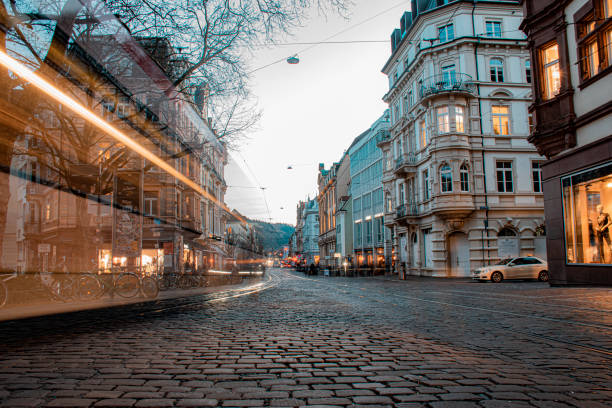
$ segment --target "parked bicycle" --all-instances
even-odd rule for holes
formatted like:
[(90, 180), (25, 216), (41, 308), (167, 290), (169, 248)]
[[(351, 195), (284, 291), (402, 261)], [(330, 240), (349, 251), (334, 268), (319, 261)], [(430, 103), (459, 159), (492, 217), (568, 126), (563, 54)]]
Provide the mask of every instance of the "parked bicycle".
[(4, 307), (8, 303), (9, 292), (7, 282), (17, 277), (17, 272), (10, 273), (6, 273), (0, 274), (0, 308)]
[(133, 298), (140, 294), (147, 298), (153, 298), (157, 297), (160, 289), (157, 280), (149, 276), (145, 276), (141, 277), (137, 274), (133, 272), (119, 271), (119, 273), (103, 274), (98, 277), (103, 286), (102, 294), (107, 293), (111, 294), (111, 296), (115, 294), (123, 298)]

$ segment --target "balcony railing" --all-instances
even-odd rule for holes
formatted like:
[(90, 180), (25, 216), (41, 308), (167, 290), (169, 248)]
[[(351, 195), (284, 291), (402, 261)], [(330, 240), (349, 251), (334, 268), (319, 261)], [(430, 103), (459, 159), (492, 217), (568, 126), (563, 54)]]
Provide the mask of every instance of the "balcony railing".
[(409, 204), (405, 204), (399, 205), (396, 209), (396, 218), (411, 217), (418, 216), (419, 214), (418, 206), (414, 203), (407, 203)]
[(433, 95), (448, 92), (456, 92), (473, 94), (475, 91), (475, 85), (471, 76), (463, 73), (447, 73), (449, 74), (434, 75), (424, 80), (420, 90), (420, 98), (426, 98)]
[(386, 130), (379, 130), (376, 135), (376, 144), (378, 145), (382, 143), (388, 142), (391, 138), (390, 132), (389, 131), (385, 129)]
[(417, 156), (413, 153), (405, 153), (396, 159), (396, 164), (395, 169), (397, 170), (403, 167), (404, 166), (412, 166), (416, 165), (417, 161)]

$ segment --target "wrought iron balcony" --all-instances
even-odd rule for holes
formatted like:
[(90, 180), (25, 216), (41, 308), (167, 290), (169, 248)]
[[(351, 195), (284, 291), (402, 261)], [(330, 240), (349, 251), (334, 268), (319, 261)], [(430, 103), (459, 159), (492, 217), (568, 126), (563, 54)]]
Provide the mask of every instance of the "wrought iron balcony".
[(383, 129), (378, 131), (375, 137), (376, 137), (376, 142), (377, 146), (378, 146), (385, 143), (390, 141), (391, 137), (390, 133), (387, 129)]
[(419, 215), (419, 212), (418, 207), (416, 203), (409, 203), (407, 204), (403, 204), (399, 205), (396, 209), (396, 220), (399, 219), (403, 219), (407, 217), (415, 217)]
[(418, 160), (416, 155), (413, 153), (405, 153), (396, 159), (395, 172), (398, 173), (406, 172), (404, 173), (412, 172), (416, 171), (416, 165)]
[(446, 74), (434, 75), (424, 80), (420, 90), (420, 97), (423, 99), (443, 93), (461, 93), (473, 95), (475, 92), (475, 85), (471, 76), (463, 73), (448, 73)]

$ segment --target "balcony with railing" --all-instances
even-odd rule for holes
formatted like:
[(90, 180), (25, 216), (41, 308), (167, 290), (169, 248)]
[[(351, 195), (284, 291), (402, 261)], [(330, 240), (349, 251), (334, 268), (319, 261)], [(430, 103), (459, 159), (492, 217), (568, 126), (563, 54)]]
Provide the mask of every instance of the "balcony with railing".
[(377, 133), (375, 137), (377, 146), (381, 147), (380, 146), (390, 142), (391, 138), (391, 135), (388, 129), (382, 129), (377, 132)]
[(462, 94), (470, 96), (475, 95), (476, 86), (471, 76), (463, 73), (445, 73), (447, 74), (434, 75), (424, 80), (420, 90), (420, 95), (421, 101), (427, 100), (432, 97), (442, 94), (447, 94), (451, 93), (456, 94)]
[(417, 156), (413, 153), (405, 153), (396, 159), (395, 168), (395, 174), (404, 174), (413, 173), (417, 171), (416, 165), (418, 160)]
[(417, 204), (413, 202), (410, 203), (402, 204), (396, 208), (395, 218), (395, 222), (407, 224), (408, 223), (421, 215)]

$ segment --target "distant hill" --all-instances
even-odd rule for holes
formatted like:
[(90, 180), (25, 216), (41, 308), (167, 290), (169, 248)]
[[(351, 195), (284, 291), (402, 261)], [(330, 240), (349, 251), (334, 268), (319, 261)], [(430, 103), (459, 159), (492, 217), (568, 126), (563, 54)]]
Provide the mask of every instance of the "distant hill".
[(295, 227), (291, 225), (282, 223), (271, 223), (254, 220), (248, 220), (253, 224), (260, 235), (261, 235), (263, 243), (264, 251), (270, 251), (282, 248), (283, 246), (288, 244), (289, 240), (295, 229)]

